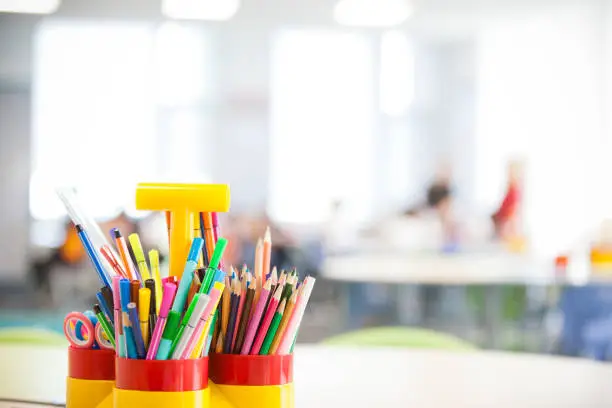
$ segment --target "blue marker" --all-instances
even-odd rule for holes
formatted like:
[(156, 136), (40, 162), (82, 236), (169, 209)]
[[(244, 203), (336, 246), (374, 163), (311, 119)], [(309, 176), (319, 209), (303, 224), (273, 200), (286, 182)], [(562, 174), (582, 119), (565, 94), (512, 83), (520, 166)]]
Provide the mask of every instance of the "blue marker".
[(130, 280), (123, 278), (120, 282), (120, 297), (122, 316), (122, 323), (124, 327), (124, 334), (127, 353), (127, 358), (134, 359), (138, 358), (133, 328), (129, 316), (128, 304), (130, 303)]
[(100, 279), (105, 286), (111, 287), (111, 281), (110, 276), (103, 266), (92, 243), (83, 227), (79, 223), (74, 227), (76, 227), (77, 233), (86, 251), (98, 274)]
[(225, 279), (226, 273), (219, 269), (217, 269), (214, 276), (213, 281), (213, 282), (210, 287), (212, 291), (213, 286), (214, 288), (214, 283), (218, 282), (223, 284)]
[(202, 238), (197, 237), (193, 239), (187, 260), (176, 294), (171, 310), (182, 314), (184, 311), (189, 289), (191, 285), (199, 256), (201, 250), (204, 242)]
[(135, 340), (136, 351), (139, 359), (145, 359), (146, 351), (138, 316), (136, 305), (134, 302), (128, 303), (130, 321)]

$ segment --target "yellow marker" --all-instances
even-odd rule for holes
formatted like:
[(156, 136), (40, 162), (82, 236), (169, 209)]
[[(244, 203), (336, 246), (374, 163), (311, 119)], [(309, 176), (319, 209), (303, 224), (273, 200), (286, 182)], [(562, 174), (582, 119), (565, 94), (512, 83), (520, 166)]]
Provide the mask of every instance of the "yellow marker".
[(149, 312), (150, 308), (151, 292), (149, 288), (140, 288), (139, 291), (139, 307), (138, 305), (140, 327), (142, 332), (142, 336), (145, 344), (145, 348), (147, 348), (149, 343)]
[(156, 313), (159, 314), (163, 293), (161, 277), (159, 265), (159, 252), (156, 250), (150, 250), (148, 254), (151, 268), (152, 276), (155, 282), (155, 289)]
[[(211, 309), (212, 311), (211, 315), (208, 318), (196, 345), (190, 357), (191, 358), (199, 358), (206, 342), (206, 338), (210, 331), (210, 325), (213, 319), (213, 316), (216, 311), (225, 287), (225, 283), (217, 282), (213, 286), (220, 291), (221, 295), (217, 300), (213, 308)], [(212, 348), (215, 345), (211, 345)]]
[(134, 233), (130, 234), (128, 238), (132, 248), (137, 264), (141, 276), (142, 282), (143, 282), (151, 278), (151, 277), (141, 243), (138, 234)]
[(163, 183), (140, 183), (136, 190), (136, 208), (141, 210), (158, 211), (169, 211), (171, 215), (170, 250), (170, 265), (169, 272), (170, 276), (181, 277), (193, 236), (193, 224), (194, 214), (201, 212), (227, 212), (230, 204), (230, 193), (229, 186), (224, 184), (185, 184)]

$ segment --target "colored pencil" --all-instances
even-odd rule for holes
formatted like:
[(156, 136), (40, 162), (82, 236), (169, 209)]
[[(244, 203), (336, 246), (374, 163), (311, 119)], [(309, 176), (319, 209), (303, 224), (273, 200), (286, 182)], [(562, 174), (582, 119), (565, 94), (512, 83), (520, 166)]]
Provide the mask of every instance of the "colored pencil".
[(264, 276), (262, 275), (263, 269), (263, 254), (264, 246), (263, 242), (261, 238), (259, 238), (256, 245), (255, 249), (254, 260), (254, 264), (253, 268), (255, 277), (260, 277), (263, 282)]
[[(286, 300), (283, 300), (279, 306), (276, 312), (264, 339), (263, 344), (259, 352), (260, 355), (268, 355), (270, 350), (271, 345), (276, 333), (283, 318), (284, 313), (286, 306)], [(257, 354), (254, 348), (251, 352), (251, 354)]]
[(282, 287), (279, 287), (271, 298), (271, 299), (267, 306), (263, 320), (257, 332), (257, 336), (253, 344), (252, 349), (242, 348), (241, 354), (245, 355), (250, 353), (253, 354), (259, 354), (262, 345), (271, 323), (273, 319), (279, 304), (282, 292)]
[(263, 242), (262, 265), (262, 274), (261, 276), (262, 280), (265, 280), (270, 271), (271, 255), (271, 250), (272, 246), (270, 229), (268, 225), (265, 232)]
[(233, 285), (230, 304), (230, 314), (228, 323), (228, 327), (224, 341), (224, 353), (230, 354), (232, 349), (231, 350), (234, 329), (236, 317), (240, 300), (238, 294), (240, 290), (240, 283), (238, 280), (234, 280)]
[(256, 283), (254, 283), (247, 289), (247, 293), (245, 297), (244, 308), (240, 320), (237, 339), (233, 351), (237, 355), (243, 347), (245, 337), (247, 324), (250, 316), (250, 312), (252, 305), (253, 299), (255, 292)]
[(275, 334), (271, 345), (268, 354), (275, 354), (282, 338), (283, 333), (287, 327), (288, 321), (292, 314), (295, 307), (298, 295), (298, 293), (296, 290), (291, 296), (278, 328)]
[(249, 326), (248, 327), (244, 345), (243, 346), (243, 350), (250, 350), (258, 327), (263, 315), (265, 306), (268, 296), (270, 292), (270, 284), (269, 282), (264, 285), (264, 287), (261, 292), (260, 298), (256, 306), (256, 310), (253, 315), (249, 322)]

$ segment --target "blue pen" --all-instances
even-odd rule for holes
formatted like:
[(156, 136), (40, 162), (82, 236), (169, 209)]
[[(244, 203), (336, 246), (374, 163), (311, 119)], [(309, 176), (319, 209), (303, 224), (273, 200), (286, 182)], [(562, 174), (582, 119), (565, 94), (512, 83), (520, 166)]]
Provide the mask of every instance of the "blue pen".
[(204, 242), (202, 238), (197, 237), (193, 239), (187, 260), (176, 294), (171, 310), (178, 312), (180, 315), (184, 311), (189, 289), (191, 285), (199, 256), (201, 250)]
[(146, 351), (139, 320), (136, 305), (133, 301), (128, 304), (129, 316), (135, 341), (137, 355), (140, 360), (145, 358)]
[(113, 325), (114, 327), (114, 314), (110, 312), (110, 309), (109, 309), (105, 299), (101, 292), (97, 292), (96, 295), (100, 307), (104, 313), (109, 319), (112, 326)]
[(130, 303), (130, 281), (127, 279), (121, 279), (120, 284), (120, 298), (122, 314), (122, 323), (124, 327), (124, 334), (127, 353), (127, 358), (134, 359), (138, 358), (133, 328), (129, 316), (128, 304)]
[(111, 287), (111, 281), (110, 276), (103, 266), (92, 243), (89, 238), (86, 232), (80, 224), (78, 224), (74, 227), (76, 227), (77, 233), (96, 270), (98, 274), (100, 279), (105, 286)]

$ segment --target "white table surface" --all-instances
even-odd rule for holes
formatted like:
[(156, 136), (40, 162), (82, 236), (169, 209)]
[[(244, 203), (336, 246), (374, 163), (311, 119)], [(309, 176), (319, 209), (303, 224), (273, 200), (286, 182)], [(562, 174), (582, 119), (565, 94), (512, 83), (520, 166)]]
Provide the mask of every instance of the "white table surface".
[(505, 253), (453, 254), (448, 255), (440, 254), (360, 253), (358, 254), (336, 255), (327, 257), (323, 262), (322, 275), (329, 279), (343, 281), (380, 283), (428, 284), (449, 285), (486, 284), (549, 284), (580, 285), (596, 282), (612, 282), (612, 273), (591, 275), (587, 266), (570, 267), (564, 275), (555, 274), (552, 262), (536, 261), (527, 257)]
[[(297, 346), (295, 364), (296, 408), (370, 408), (374, 407), (447, 408), (479, 407), (494, 408), (574, 408), (612, 407), (612, 365), (583, 360), (555, 357), (487, 352), (454, 353), (441, 351), (333, 348), (317, 346)], [(0, 398), (34, 399), (44, 401), (64, 401), (66, 367), (66, 351), (62, 349), (2, 346), (0, 352)]]

